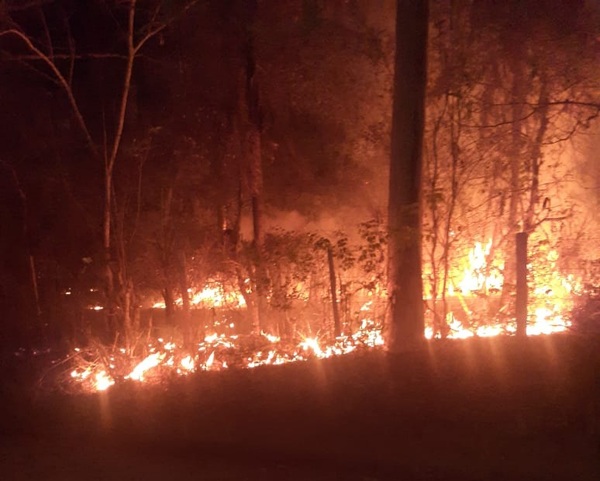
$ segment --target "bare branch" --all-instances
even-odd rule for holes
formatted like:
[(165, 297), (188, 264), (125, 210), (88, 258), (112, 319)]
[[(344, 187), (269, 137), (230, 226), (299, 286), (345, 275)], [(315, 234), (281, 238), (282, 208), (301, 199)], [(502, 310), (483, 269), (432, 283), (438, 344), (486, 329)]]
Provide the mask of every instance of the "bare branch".
[(40, 6), (38, 9), (39, 14), (44, 30), (44, 34), (47, 45), (48, 53), (48, 57), (53, 60), (54, 55), (54, 51), (53, 44), (45, 14), (43, 8)]
[(22, 40), (29, 49), (31, 51), (50, 68), (56, 79), (67, 95), (68, 99), (78, 123), (94, 155), (98, 157), (98, 152), (86, 123), (80, 110), (72, 89), (69, 83), (53, 61), (43, 52), (36, 47), (28, 36), (19, 30), (15, 29), (11, 29), (0, 32), (0, 38), (6, 36), (13, 35)]
[(128, 18), (127, 47), (127, 62), (122, 94), (117, 121), (117, 126), (115, 136), (108, 161), (107, 168), (107, 175), (112, 175), (112, 171), (115, 163), (123, 132), (126, 113), (133, 69), (133, 64), (136, 52), (133, 39), (134, 33), (136, 6), (136, 0), (132, 0), (129, 7)]
[(527, 119), (531, 117), (537, 112), (534, 108), (527, 114), (517, 119), (504, 120), (493, 124), (479, 124), (481, 125), (473, 124), (459, 124), (463, 127), (470, 128), (496, 128), (502, 126), (508, 125), (512, 125), (515, 121), (519, 122)]
[[(120, 60), (128, 58), (126, 55), (113, 53), (92, 53), (72, 55), (70, 53), (60, 54), (55, 53), (52, 57), (51, 61), (60, 60), (69, 60), (76, 59), (74, 60), (87, 59), (118, 59)], [(13, 55), (5, 60), (12, 60), (16, 61), (19, 60), (34, 61), (38, 60), (45, 61), (36, 54), (22, 54), (20, 55)]]
[(70, 25), (66, 15), (63, 11), (63, 16), (62, 16), (67, 37), (67, 41), (69, 50), (69, 57), (68, 74), (67, 76), (69, 85), (72, 85), (73, 76), (74, 72), (76, 56), (76, 50)]
[[(164, 30), (169, 26), (176, 20), (184, 14), (196, 4), (199, 0), (191, 0), (178, 12), (178, 14), (174, 15), (166, 21), (153, 27), (149, 27), (148, 31), (147, 31), (137, 43), (134, 48), (136, 55), (145, 44), (146, 42)], [(153, 15), (151, 24), (153, 23), (157, 17), (160, 9), (158, 6)]]
[(60, 85), (58, 81), (53, 74), (42, 70), (35, 65), (24, 61), (19, 61), (19, 64), (25, 69), (30, 71), (51, 83), (60, 87)]
[(27, 199), (26, 195), (18, 176), (16, 170), (13, 165), (10, 164), (4, 160), (0, 158), (0, 165), (10, 172), (13, 180), (14, 185), (21, 201), (25, 204)]
[(570, 105), (582, 107), (586, 107), (596, 109), (600, 111), (600, 102), (597, 103), (593, 102), (587, 102), (575, 101), (568, 99), (564, 99), (566, 100), (562, 100), (550, 101), (546, 105), (552, 106), (566, 106)]

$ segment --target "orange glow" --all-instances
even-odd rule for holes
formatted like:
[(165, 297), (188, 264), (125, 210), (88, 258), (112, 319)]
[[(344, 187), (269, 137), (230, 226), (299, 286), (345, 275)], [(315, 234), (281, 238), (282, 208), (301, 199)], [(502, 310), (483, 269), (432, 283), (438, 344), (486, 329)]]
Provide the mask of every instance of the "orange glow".
[[(467, 325), (456, 317), (466, 313), (469, 319), (473, 318), (473, 313), (495, 297), (499, 300), (503, 285), (503, 277), (501, 273), (505, 262), (497, 257), (491, 258), (492, 239), (485, 243), (476, 242), (464, 261), (464, 265), (452, 269), (447, 295), (447, 299), (457, 299), (461, 313), (456, 310), (446, 312), (446, 325), (449, 330), (446, 337), (452, 339), (463, 339), (476, 336), (487, 337), (516, 333), (515, 319), (500, 323), (491, 321), (484, 324)], [(530, 292), (528, 302), (529, 311), (526, 329), (528, 335), (549, 334), (566, 331), (572, 323), (564, 316), (573, 308), (573, 294), (581, 288), (573, 276), (562, 276), (557, 268), (558, 254), (556, 250), (549, 250), (541, 267), (530, 266)], [(440, 333), (434, 332), (433, 326), (427, 326), (425, 334), (428, 339), (440, 337)]]
[(161, 364), (161, 362), (165, 359), (166, 353), (153, 353), (140, 362), (135, 367), (124, 379), (132, 379), (138, 381), (143, 381), (145, 373), (155, 367)]
[[(492, 243), (491, 239), (484, 245), (480, 242), (476, 242), (474, 248), (468, 253), (468, 265), (464, 267), (462, 279), (458, 282), (458, 286), (461, 292), (466, 295), (475, 292), (487, 292), (490, 290), (501, 290), (503, 283), (503, 277), (499, 274), (504, 266), (492, 265), (488, 265), (488, 257), (490, 254)], [(452, 294), (452, 288), (450, 288), (450, 294)]]
[(103, 391), (107, 389), (115, 383), (113, 379), (103, 370), (95, 374), (95, 386), (97, 391)]
[[(219, 282), (211, 281), (200, 289), (191, 288), (187, 291), (190, 297), (190, 304), (195, 307), (214, 308), (226, 308), (233, 309), (246, 307), (246, 303), (242, 294), (238, 291), (234, 289), (226, 289), (224, 285)], [(158, 301), (153, 304), (152, 308), (163, 309), (166, 307), (164, 301)], [(176, 305), (181, 306), (183, 302), (181, 297), (175, 300)]]
[[(109, 365), (104, 362), (83, 362), (70, 373), (71, 379), (88, 391), (103, 391), (116, 384), (119, 379), (143, 383), (155, 382), (168, 372), (184, 375), (201, 371), (216, 371), (226, 369), (231, 365), (246, 368), (253, 368), (266, 365), (277, 365), (314, 358), (321, 359), (350, 353), (359, 349), (384, 347), (381, 325), (373, 320), (376, 301), (371, 291), (355, 310), (361, 316), (360, 325), (353, 333), (334, 338), (330, 336), (302, 336), (296, 344), (264, 331), (250, 343), (257, 347), (249, 353), (243, 337), (214, 332), (205, 336), (195, 349), (184, 348), (171, 339), (158, 338), (146, 346), (147, 355), (134, 359), (122, 348), (115, 351), (109, 358)], [(446, 315), (447, 339), (462, 339), (516, 334), (515, 319), (499, 321), (474, 319), (474, 315), (483, 302), (499, 296), (503, 286), (502, 272), (504, 261), (498, 258), (491, 259), (492, 242), (477, 242), (465, 257), (464, 264), (453, 267), (446, 298), (455, 300)], [(574, 293), (578, 291), (580, 283), (571, 276), (561, 276), (555, 264), (559, 255), (551, 250), (546, 258), (547, 264), (542, 276), (532, 277), (529, 300), (529, 313), (526, 329), (527, 335), (543, 335), (566, 331), (571, 325), (565, 315), (572, 306)], [(246, 309), (242, 296), (235, 291), (226, 292), (222, 285), (212, 283), (197, 291), (191, 291), (192, 302), (195, 306)], [(428, 325), (424, 334), (427, 339), (439, 338), (441, 334)], [(385, 289), (378, 288), (378, 301), (385, 300)]]
[[(120, 377), (125, 380), (140, 382), (151, 382), (159, 372), (158, 370), (166, 370), (181, 375), (202, 371), (228, 369), (227, 359), (235, 352), (240, 357), (240, 338), (236, 336), (229, 336), (213, 334), (205, 337), (204, 341), (198, 344), (196, 353), (178, 354), (184, 350), (173, 341), (166, 342), (162, 339), (157, 340), (157, 344), (149, 346), (151, 353), (135, 364), (129, 372), (120, 376), (114, 366), (109, 371), (99, 365), (91, 364), (71, 371), (71, 378), (90, 391), (104, 391), (116, 383), (115, 379)], [(242, 360), (242, 367), (251, 368), (267, 365), (277, 365), (314, 358), (322, 359), (351, 352), (359, 348), (371, 348), (383, 346), (381, 327), (370, 320), (364, 319), (359, 329), (351, 336), (343, 336), (330, 342), (316, 337), (307, 337), (295, 346), (284, 343), (276, 336), (265, 334), (260, 335), (266, 347), (259, 350)], [(126, 358), (125, 352), (117, 351), (122, 356)]]

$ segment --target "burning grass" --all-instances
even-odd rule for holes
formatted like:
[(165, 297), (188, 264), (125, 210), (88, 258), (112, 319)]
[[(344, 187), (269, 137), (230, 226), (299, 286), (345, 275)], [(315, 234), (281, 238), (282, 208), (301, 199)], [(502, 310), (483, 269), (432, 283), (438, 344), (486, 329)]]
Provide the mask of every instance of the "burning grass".
[[(254, 368), (267, 365), (278, 365), (313, 359), (323, 359), (368, 349), (382, 349), (385, 344), (382, 334), (382, 327), (367, 318), (353, 335), (330, 338), (307, 337), (297, 342), (286, 341), (263, 332), (260, 336), (210, 335), (191, 349), (161, 338), (145, 346), (146, 356), (135, 356), (123, 349), (116, 349), (100, 354), (98, 346), (83, 350), (77, 349), (72, 361), (75, 366), (69, 373), (68, 385), (90, 392), (103, 391), (118, 383), (131, 382), (157, 384), (175, 377), (203, 371), (219, 371), (230, 368)], [(448, 339), (466, 339), (472, 337), (489, 337), (514, 334), (516, 330), (514, 323), (479, 326), (471, 329), (465, 327), (458, 321), (454, 321)], [(547, 318), (541, 312), (527, 327), (527, 335), (543, 335), (566, 331), (571, 324), (561, 318)], [(432, 331), (427, 329), (426, 338), (433, 338)]]
[[(204, 371), (221, 371), (229, 368), (249, 369), (267, 365), (278, 365), (311, 359), (322, 359), (350, 353), (359, 350), (385, 348), (383, 320), (386, 300), (385, 288), (368, 291), (366, 298), (355, 297), (355, 321), (344, 324), (344, 336), (334, 337), (327, 320), (322, 322), (321, 335), (304, 335), (297, 331), (295, 335), (285, 339), (265, 333), (258, 335), (237, 335), (233, 325), (227, 324), (227, 333), (205, 335), (200, 342), (184, 346), (176, 338), (150, 337), (144, 344), (128, 349), (115, 347), (109, 348), (96, 344), (84, 349), (76, 349), (70, 358), (68, 375), (63, 377), (62, 384), (89, 392), (104, 391), (117, 384), (126, 382), (155, 384), (176, 377)], [(425, 339), (460, 339), (514, 335), (516, 331), (516, 321), (511, 315), (513, 298), (502, 301), (504, 260), (491, 256), (491, 240), (487, 243), (476, 243), (463, 260), (449, 274), (448, 291), (445, 297), (443, 330), (434, 319), (439, 315), (440, 297), (426, 299), (429, 316), (426, 321)], [(574, 276), (561, 275), (557, 266), (558, 254), (551, 249), (543, 257), (546, 264), (530, 269), (533, 288), (530, 289), (528, 318), (526, 331), (529, 336), (553, 334), (568, 331), (573, 326), (569, 317), (581, 284)], [(201, 288), (191, 291), (192, 307), (248, 314), (244, 297), (233, 287), (214, 281)], [(431, 293), (436, 291), (425, 283), (427, 292)], [(164, 308), (164, 304), (156, 303), (153, 308)], [(307, 302), (308, 294), (302, 302)]]
[(137, 382), (159, 383), (174, 376), (183, 376), (194, 372), (209, 371), (218, 371), (229, 368), (253, 368), (265, 365), (277, 365), (317, 358), (321, 359), (349, 353), (357, 350), (380, 347), (384, 345), (380, 327), (375, 326), (372, 321), (365, 320), (360, 328), (352, 335), (339, 337), (328, 341), (308, 336), (297, 343), (282, 340), (278, 337), (263, 333), (259, 336), (215, 335), (207, 336), (192, 349), (184, 347), (174, 342), (160, 338), (144, 347), (148, 354), (141, 358), (130, 353), (123, 349), (114, 349), (109, 353), (100, 354), (97, 346), (84, 350), (78, 349), (72, 359), (76, 367), (69, 374), (70, 380), (83, 389), (90, 392), (106, 390), (118, 382), (132, 381)]

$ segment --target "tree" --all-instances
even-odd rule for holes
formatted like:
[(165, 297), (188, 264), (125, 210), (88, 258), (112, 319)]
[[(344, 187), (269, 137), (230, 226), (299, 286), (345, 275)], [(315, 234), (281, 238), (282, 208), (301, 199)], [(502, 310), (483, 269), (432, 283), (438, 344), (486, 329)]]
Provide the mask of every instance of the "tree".
[(428, 23), (428, 0), (398, 0), (396, 18), (396, 44), (389, 196), (389, 258), (388, 279), (391, 308), (391, 320), (389, 328), (389, 350), (398, 351), (415, 346), (424, 336), (423, 293), (421, 259), (421, 180), (426, 78)]
[[(115, 166), (121, 153), (128, 113), (130, 107), (134, 65), (143, 47), (152, 39), (160, 35), (174, 19), (189, 9), (196, 1), (185, 2), (177, 12), (164, 12), (171, 8), (159, 1), (143, 6), (138, 5), (136, 0), (129, 0), (128, 2), (102, 6), (109, 9), (108, 15), (118, 22), (122, 20), (122, 36), (124, 52), (88, 53), (84, 56), (76, 55), (73, 35), (66, 14), (61, 11), (63, 4), (57, 4), (57, 9), (63, 16), (64, 31), (54, 35), (61, 40), (66, 36), (67, 54), (61, 53), (65, 47), (58, 44), (47, 24), (43, 2), (34, 2), (16, 11), (31, 9), (39, 13), (43, 30), (41, 38), (27, 32), (28, 23), (20, 24), (9, 7), (6, 11), (7, 17), (2, 19), (6, 27), (0, 31), (0, 38), (9, 37), (18, 39), (25, 48), (14, 47), (11, 51), (18, 60), (29, 62), (34, 70), (39, 70), (41, 74), (55, 83), (65, 96), (70, 108), (70, 112), (86, 142), (92, 157), (103, 165), (104, 187), (102, 234), (103, 262), (106, 300), (109, 316), (113, 316), (117, 302), (121, 312), (120, 329), (127, 343), (132, 330), (130, 312), (134, 308), (132, 302), (133, 283), (127, 272), (124, 232), (113, 232), (124, 225), (113, 217), (118, 211), (114, 197), (115, 189)], [(92, 59), (108, 59), (122, 63), (122, 78), (118, 81), (112, 108), (102, 105), (100, 120), (91, 114), (86, 115), (84, 105), (88, 99), (79, 94), (72, 81), (75, 63), (85, 57)], [(95, 132), (94, 125), (102, 125), (101, 132)], [(106, 110), (112, 110), (113, 116)]]
[[(571, 224), (575, 206), (569, 191), (573, 191), (574, 163), (561, 150), (570, 149), (564, 140), (573, 140), (599, 112), (594, 104), (596, 56), (593, 46), (595, 26), (590, 12), (575, 8), (564, 9), (554, 2), (546, 2), (543, 16), (522, 7), (522, 2), (504, 2), (496, 4), (467, 0), (455, 2), (432, 2), (427, 109), (425, 188), (425, 266), (428, 284), (426, 291), (432, 295), (431, 307), (436, 319), (434, 334), (443, 336), (447, 330), (445, 323), (449, 305), (444, 299), (450, 291), (461, 304), (447, 319), (457, 319), (465, 325), (487, 322), (492, 318), (507, 320), (513, 315), (515, 276), (514, 262), (515, 234), (521, 229), (532, 237), (530, 254), (542, 259), (544, 250), (569, 243), (566, 236), (555, 234), (566, 224)], [(460, 285), (470, 261), (468, 256), (475, 243), (487, 244), (484, 265), (477, 268), (485, 282), (473, 290)], [(505, 296), (491, 295), (503, 281)], [(544, 285), (534, 269), (529, 275)], [(538, 271), (548, 270), (544, 263), (537, 263)]]

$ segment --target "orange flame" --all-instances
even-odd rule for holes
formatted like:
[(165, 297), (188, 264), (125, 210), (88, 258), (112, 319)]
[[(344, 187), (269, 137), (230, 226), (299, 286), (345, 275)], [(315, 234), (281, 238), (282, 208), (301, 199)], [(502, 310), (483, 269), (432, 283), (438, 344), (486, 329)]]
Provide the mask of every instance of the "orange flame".
[[(353, 334), (341, 336), (335, 339), (315, 336), (305, 337), (296, 345), (282, 341), (279, 337), (266, 333), (261, 333), (262, 348), (246, 355), (241, 340), (238, 336), (213, 333), (205, 336), (204, 340), (197, 345), (197, 353), (185, 351), (172, 340), (157, 339), (157, 343), (148, 346), (150, 353), (125, 373), (116, 372), (114, 365), (104, 366), (98, 363), (85, 363), (71, 372), (71, 379), (95, 391), (106, 390), (115, 384), (115, 378), (139, 382), (151, 382), (156, 369), (166, 369), (181, 375), (202, 371), (226, 369), (232, 361), (239, 366), (250, 368), (266, 365), (276, 365), (313, 358), (321, 359), (349, 353), (361, 348), (379, 348), (383, 346), (382, 326), (373, 320), (374, 301), (370, 298), (357, 310), (363, 318), (360, 326)], [(542, 335), (566, 331), (570, 326), (570, 321), (562, 315), (569, 310), (572, 295), (578, 288), (579, 283), (571, 276), (560, 276), (557, 269), (550, 269), (543, 283), (532, 290), (527, 327), (527, 335)], [(490, 259), (492, 243), (476, 243), (470, 252), (465, 265), (458, 268), (459, 274), (452, 277), (454, 285), (461, 291), (455, 291), (449, 286), (448, 296), (455, 296), (462, 302), (465, 312), (471, 312), (466, 303), (475, 302), (476, 294), (500, 291), (503, 286), (502, 270), (503, 262)], [(515, 321), (479, 325), (460, 320), (450, 311), (447, 318), (448, 339), (464, 339), (472, 337), (487, 337), (516, 333)], [(235, 292), (225, 293), (224, 288), (213, 283), (196, 292), (191, 292), (193, 304), (203, 306), (244, 308), (245, 304), (240, 294)], [(427, 325), (424, 337), (431, 339), (440, 335)], [(552, 250), (548, 262), (556, 262), (558, 254)], [(114, 356), (126, 357), (125, 350), (118, 350)]]

